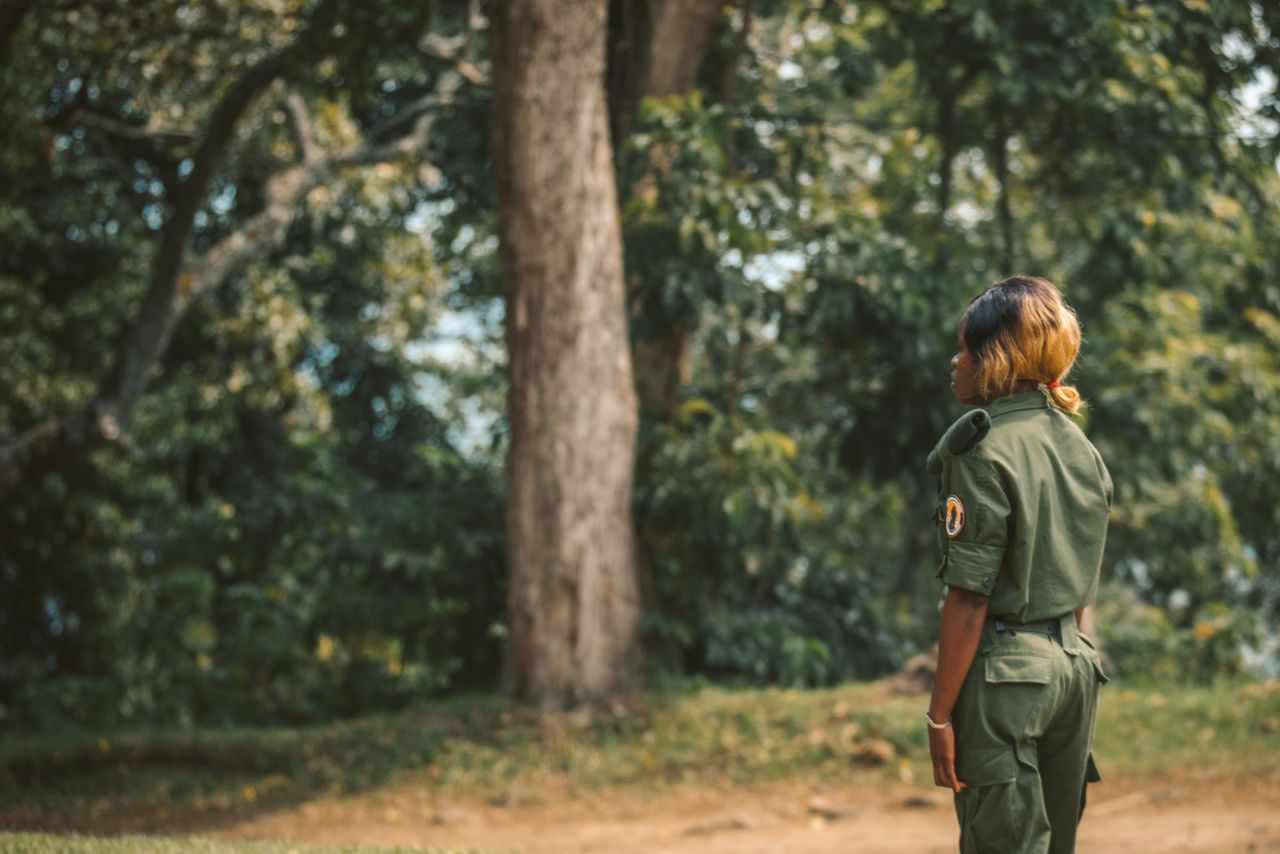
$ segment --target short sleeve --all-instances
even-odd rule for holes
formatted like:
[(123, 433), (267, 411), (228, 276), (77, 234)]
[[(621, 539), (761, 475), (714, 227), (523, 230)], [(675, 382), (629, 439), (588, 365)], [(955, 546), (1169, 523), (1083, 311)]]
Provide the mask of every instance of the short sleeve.
[(1103, 480), (1104, 493), (1108, 509), (1112, 508), (1114, 493), (1114, 484), (1111, 476), (1105, 464), (1099, 455), (1099, 465)]
[(942, 475), (945, 498), (943, 523), (945, 552), (940, 577), (949, 587), (960, 588), (990, 596), (995, 587), (1007, 544), (1011, 503), (994, 464), (976, 452), (949, 457), (945, 462)]

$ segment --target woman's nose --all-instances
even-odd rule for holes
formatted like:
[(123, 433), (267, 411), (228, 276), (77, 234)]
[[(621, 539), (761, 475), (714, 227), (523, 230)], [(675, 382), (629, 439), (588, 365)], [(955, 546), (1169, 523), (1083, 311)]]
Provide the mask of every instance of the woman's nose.
[(959, 360), (959, 353), (954, 353), (950, 360), (950, 365), (954, 368), (958, 366)]

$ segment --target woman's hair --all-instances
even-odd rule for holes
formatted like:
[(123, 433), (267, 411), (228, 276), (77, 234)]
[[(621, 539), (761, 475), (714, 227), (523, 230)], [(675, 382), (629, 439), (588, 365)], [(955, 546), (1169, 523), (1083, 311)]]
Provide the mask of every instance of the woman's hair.
[(1013, 276), (991, 286), (971, 301), (960, 321), (960, 338), (977, 363), (977, 391), (988, 400), (1011, 393), (1019, 380), (1031, 380), (1046, 385), (1055, 405), (1068, 414), (1076, 414), (1084, 404), (1076, 387), (1061, 384), (1074, 364), (1081, 342), (1081, 332), (1075, 313), (1063, 300), (1057, 288), (1043, 277)]

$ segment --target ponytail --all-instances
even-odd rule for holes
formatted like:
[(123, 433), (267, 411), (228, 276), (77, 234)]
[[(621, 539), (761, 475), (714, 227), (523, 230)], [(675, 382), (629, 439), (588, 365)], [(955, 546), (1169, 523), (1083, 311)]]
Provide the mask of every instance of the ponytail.
[(1077, 415), (1085, 404), (1077, 388), (1071, 385), (1062, 385), (1058, 380), (1045, 385), (1047, 390), (1054, 405), (1060, 410), (1069, 415)]

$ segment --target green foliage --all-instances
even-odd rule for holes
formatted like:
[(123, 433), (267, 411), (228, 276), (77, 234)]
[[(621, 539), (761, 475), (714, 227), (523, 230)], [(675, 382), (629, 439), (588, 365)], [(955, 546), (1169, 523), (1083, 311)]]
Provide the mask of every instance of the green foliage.
[[(1005, 6), (783, 4), (755, 21), (726, 104), (702, 96), (652, 102), (634, 140), (646, 167), (627, 204), (628, 263), (641, 297), (636, 333), (696, 322), (688, 400), (709, 399), (726, 418), (793, 438), (800, 452), (790, 467), (819, 501), (860, 488), (898, 501), (900, 518), (850, 513), (847, 524), (891, 535), (896, 549), (844, 552), (868, 577), (853, 594), (893, 637), (891, 660), (928, 641), (933, 632), (932, 543), (909, 509), (925, 505), (920, 460), (951, 416), (945, 379), (956, 319), (965, 301), (997, 277), (1028, 269), (1059, 281), (1083, 318), (1086, 340), (1076, 377), (1091, 404), (1086, 424), (1110, 465), (1119, 491), (1104, 574), (1127, 585), (1169, 619), (1186, 678), (1209, 679), (1215, 667), (1231, 672), (1257, 637), (1249, 627), (1280, 605), (1277, 444), (1276, 246), (1261, 237), (1274, 223), (1275, 99), (1267, 81), (1280, 53), (1274, 20), (1248, 4), (1023, 3)], [(832, 661), (808, 643), (819, 620), (783, 609), (751, 614), (732, 595), (715, 642), (734, 670), (759, 677), (810, 680)], [(702, 545), (696, 561), (669, 547), (691, 511), (648, 522), (662, 554), (699, 569), (742, 548), (728, 535)], [(808, 560), (816, 577), (827, 539), (808, 529), (780, 542), (789, 560)], [(1201, 620), (1224, 620), (1234, 628), (1208, 650), (1190, 633)], [(694, 470), (714, 476), (685, 458), (652, 471), (666, 488)], [(706, 593), (685, 569), (695, 601), (715, 603), (729, 586)], [(745, 232), (721, 208), (741, 208)], [(680, 432), (654, 439), (666, 452)]]
[[(451, 370), (410, 352), (445, 308), (430, 244), (406, 225), (433, 174), (415, 161), (341, 173), (311, 194), (282, 244), (251, 260), (186, 313), (134, 418), (129, 442), (80, 459), (44, 460), (0, 514), (0, 630), (11, 655), (0, 665), (0, 720), (43, 728), (128, 721), (328, 720), (494, 679), (499, 649), (488, 632), (502, 603), (501, 483), (487, 457), (463, 457), (448, 426), (417, 390), (429, 378), (447, 384)], [(159, 223), (170, 213), (195, 146), (182, 131), (139, 143), (146, 127), (202, 130), (253, 42), (278, 47), (325, 10), (340, 12), (348, 42), (308, 41), (287, 77), (311, 102), (315, 143), (330, 150), (349, 143), (358, 126), (347, 105), (379, 123), (411, 94), (434, 86), (433, 64), (420, 65), (417, 39), (430, 16), (379, 5), (249, 3), (234, 16), (195, 7), (148, 21), (43, 7), (30, 15), (24, 62), (4, 67), (4, 118), (19, 129), (0, 154), (15, 176), (0, 192), (7, 247), (0, 268), (4, 354), (15, 378), (0, 391), (0, 432), (6, 441), (39, 422), (83, 407), (112, 374), (119, 341), (134, 321)], [(236, 130), (243, 138), (196, 215), (192, 253), (250, 224), (265, 202), (269, 177), (298, 157), (278, 92), (248, 113)], [(382, 82), (394, 67), (414, 70), (386, 100)]]
[(770, 611), (758, 610), (744, 614), (725, 612), (713, 616), (707, 629), (707, 668), (714, 673), (744, 674), (761, 683), (775, 683), (798, 687), (831, 683), (837, 674), (831, 651), (822, 641), (814, 638), (803, 620), (781, 609)]
[(1106, 657), (1114, 674), (1137, 683), (1156, 686), (1208, 684), (1221, 677), (1245, 673), (1244, 649), (1258, 649), (1263, 637), (1256, 613), (1217, 602), (1189, 611), (1187, 606), (1170, 611), (1141, 601), (1131, 587), (1112, 582), (1099, 598), (1098, 624)]
[[(1013, 271), (1041, 272), (1059, 282), (1081, 315), (1087, 339), (1075, 378), (1090, 404), (1085, 421), (1118, 484), (1101, 627), (1118, 671), (1202, 682), (1242, 668), (1242, 650), (1272, 642), (1280, 601), (1280, 256), (1275, 234), (1280, 105), (1269, 77), (1280, 64), (1280, 21), (1272, 4), (1100, 0), (850, 4), (776, 0), (729, 11), (692, 93), (647, 101), (618, 150), (630, 321), (644, 411), (634, 499), (646, 585), (646, 633), (656, 670), (811, 686), (882, 673), (935, 638), (934, 547), (922, 458), (956, 411), (945, 383), (958, 312), (984, 285)], [(3, 184), (0, 188), (0, 445), (85, 407), (114, 374), (151, 277), (151, 261), (217, 104), (243, 70), (304, 32), (277, 81), (243, 115), (196, 216), (189, 250), (198, 254), (250, 225), (301, 150), (284, 97), (303, 98), (318, 147), (334, 152), (429, 95), (458, 68), (468, 84), (430, 107), (437, 120), (421, 151), (374, 166), (339, 170), (307, 195), (285, 237), (242, 265), (185, 313), (135, 415), (128, 440), (82, 457), (41, 457), (0, 511), (0, 722), (53, 729), (68, 723), (306, 721), (397, 707), (424, 695), (492, 685), (498, 675), (506, 577), (503, 523), (504, 379), (485, 23), (461, 4), (268, 0), (200, 5), (168, 0), (151, 4), (36, 4), (0, 49)], [(408, 119), (375, 141), (392, 143), (413, 129)], [(457, 42), (452, 58), (430, 45)]]
[(649, 475), (637, 494), (637, 511), (652, 549), (646, 556), (657, 608), (647, 624), (656, 649), (689, 670), (794, 685), (819, 685), (882, 673), (892, 665), (898, 652), (888, 616), (877, 609), (884, 584), (871, 569), (878, 554), (890, 556), (895, 548), (892, 529), (875, 531), (875, 524), (892, 524), (882, 504), (886, 496), (841, 490), (815, 495), (804, 463), (806, 456), (793, 438), (771, 429), (750, 429), (751, 416), (722, 416), (707, 400), (696, 398), (684, 402), (673, 425), (658, 427)]
[(1132, 589), (1113, 584), (1101, 590), (1096, 619), (1109, 672), (1122, 679), (1147, 680), (1157, 684), (1170, 684), (1179, 680), (1184, 673), (1177, 633), (1166, 611), (1156, 606), (1139, 601)]

